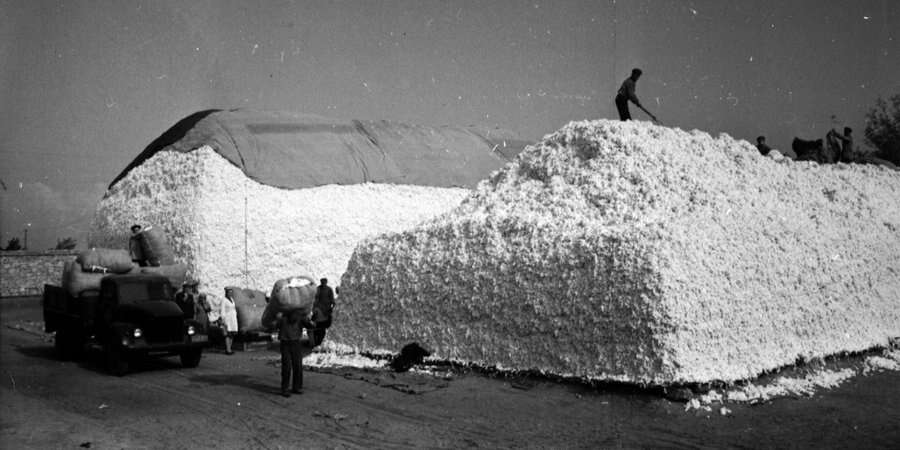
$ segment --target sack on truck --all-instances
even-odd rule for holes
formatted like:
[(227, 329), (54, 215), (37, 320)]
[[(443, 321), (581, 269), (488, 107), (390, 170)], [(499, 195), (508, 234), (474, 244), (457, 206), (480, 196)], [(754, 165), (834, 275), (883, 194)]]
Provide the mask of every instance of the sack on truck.
[(151, 267), (140, 267), (140, 273), (153, 274), (158, 274), (167, 277), (174, 289), (179, 289), (183, 284), (186, 279), (188, 267), (184, 264), (181, 263), (177, 264), (163, 265)]
[(130, 272), (134, 266), (128, 251), (123, 249), (95, 248), (79, 252), (76, 258), (76, 262), (80, 264), (82, 271), (100, 273), (113, 273), (120, 274)]
[(73, 297), (77, 297), (83, 292), (89, 290), (99, 290), (101, 285), (101, 281), (107, 274), (85, 272), (77, 261), (67, 261), (64, 265), (62, 284), (64, 289)]
[(174, 253), (167, 241), (165, 234), (161, 229), (148, 226), (137, 235), (142, 255), (149, 265), (154, 267), (158, 266), (175, 265)]

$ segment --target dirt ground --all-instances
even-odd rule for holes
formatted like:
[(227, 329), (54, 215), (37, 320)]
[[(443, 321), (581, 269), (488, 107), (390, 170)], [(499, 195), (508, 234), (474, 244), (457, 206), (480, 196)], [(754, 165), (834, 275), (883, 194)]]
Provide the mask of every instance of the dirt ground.
[(303, 395), (279, 397), (277, 353), (270, 350), (246, 351), (230, 356), (210, 349), (196, 369), (181, 369), (176, 358), (153, 359), (122, 378), (106, 375), (98, 355), (80, 363), (56, 360), (51, 339), (41, 332), (40, 298), (0, 299), (0, 447), (7, 448), (459, 448), (758, 447), (896, 447), (900, 433), (900, 372), (881, 372), (854, 378), (840, 387), (808, 398), (782, 399), (756, 405), (730, 404), (731, 414), (693, 410), (686, 413), (684, 405), (638, 389), (602, 388), (537, 379), (501, 379), (473, 373), (448, 372), (438, 376), (347, 368), (306, 370)]

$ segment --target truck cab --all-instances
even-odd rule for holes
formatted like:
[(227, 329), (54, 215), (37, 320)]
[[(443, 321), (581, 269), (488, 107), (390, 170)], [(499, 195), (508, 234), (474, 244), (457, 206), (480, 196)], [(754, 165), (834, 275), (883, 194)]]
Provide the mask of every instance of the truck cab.
[(45, 331), (56, 331), (56, 347), (62, 357), (66, 359), (78, 357), (85, 348), (101, 348), (106, 352), (108, 369), (116, 375), (123, 375), (128, 372), (130, 363), (137, 359), (151, 355), (179, 355), (184, 367), (197, 367), (201, 358), (203, 349), (208, 343), (206, 332), (197, 321), (184, 317), (183, 311), (174, 300), (174, 290), (167, 278), (152, 274), (108, 275), (102, 279), (99, 292), (88, 292), (74, 298), (61, 287), (45, 285), (44, 298)]

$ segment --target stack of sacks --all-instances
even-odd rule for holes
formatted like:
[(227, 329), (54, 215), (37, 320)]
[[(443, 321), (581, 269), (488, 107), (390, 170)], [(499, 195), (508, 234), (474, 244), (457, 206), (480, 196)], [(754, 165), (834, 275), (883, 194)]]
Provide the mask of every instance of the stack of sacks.
[(257, 290), (229, 286), (225, 288), (232, 291), (232, 299), (235, 305), (237, 315), (238, 327), (238, 332), (243, 332), (254, 331), (262, 329), (262, 317), (267, 304), (265, 294)]
[(137, 242), (140, 253), (139, 257), (149, 265), (140, 268), (140, 272), (165, 276), (175, 288), (180, 287), (186, 279), (188, 268), (186, 264), (176, 263), (173, 251), (167, 240), (165, 233), (159, 228), (147, 226), (131, 238)]
[(341, 316), (328, 335), (333, 341), (369, 351), (395, 350), (412, 341), (433, 349), (434, 356), (522, 370), (534, 369), (562, 375), (655, 384), (747, 379), (798, 360), (887, 345), (900, 331), (900, 178), (893, 170), (863, 165), (824, 165), (763, 157), (748, 142), (637, 122), (599, 121), (572, 123), (519, 155), (518, 159), (486, 180), (457, 209), (404, 232), (386, 234), (359, 244), (341, 281)]
[(85, 272), (122, 274), (132, 272), (134, 265), (127, 250), (119, 249), (96, 248), (92, 248), (81, 252), (76, 256), (76, 261)]
[(269, 301), (264, 310), (261, 321), (262, 326), (267, 329), (274, 328), (278, 314), (300, 309), (303, 315), (309, 315), (314, 304), (317, 287), (312, 277), (302, 275), (289, 278), (281, 279), (276, 282), (272, 290)]
[(175, 264), (174, 255), (172, 248), (168, 243), (165, 234), (161, 229), (148, 226), (134, 237), (138, 242), (142, 258), (151, 266), (155, 267)]
[(188, 268), (186, 264), (180, 263), (174, 263), (176, 264), (163, 265), (156, 267), (141, 267), (139, 272), (147, 274), (156, 274), (161, 275), (169, 279), (171, 285), (177, 289), (183, 284), (187, 277)]
[(76, 297), (83, 292), (89, 290), (99, 290), (102, 278), (108, 274), (100, 272), (87, 272), (82, 270), (82, 266), (76, 261), (65, 261), (62, 279), (63, 288), (73, 297)]
[(63, 286), (71, 296), (76, 297), (84, 291), (93, 290), (99, 290), (102, 278), (108, 274), (125, 274), (133, 271), (134, 265), (127, 251), (119, 249), (93, 248), (78, 253), (74, 261), (67, 261), (64, 266), (62, 281)]

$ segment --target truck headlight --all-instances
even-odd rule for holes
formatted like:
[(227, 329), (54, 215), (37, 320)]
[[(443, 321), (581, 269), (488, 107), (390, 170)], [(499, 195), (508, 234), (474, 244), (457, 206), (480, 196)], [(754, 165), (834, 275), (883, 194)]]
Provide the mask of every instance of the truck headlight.
[(135, 328), (133, 331), (133, 336), (136, 340), (137, 339), (142, 337), (142, 330), (139, 328)]
[(195, 327), (193, 325), (189, 325), (187, 328), (187, 335), (192, 336), (196, 333)]

